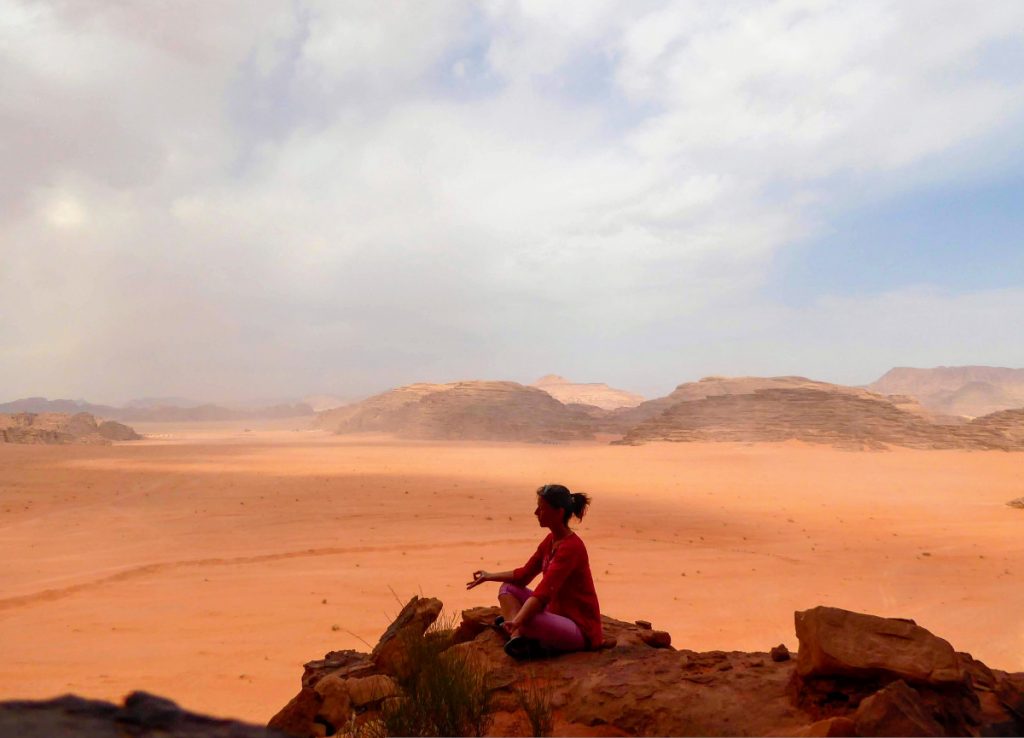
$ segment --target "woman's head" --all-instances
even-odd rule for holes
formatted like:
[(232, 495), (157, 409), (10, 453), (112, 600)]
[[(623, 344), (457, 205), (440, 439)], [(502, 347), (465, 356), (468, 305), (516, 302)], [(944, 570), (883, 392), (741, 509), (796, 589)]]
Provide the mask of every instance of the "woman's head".
[[(573, 493), (565, 486), (558, 484), (546, 484), (537, 489), (538, 498), (562, 514), (562, 525), (567, 525), (572, 516), (582, 519), (591, 502), (590, 496), (584, 493)], [(541, 520), (542, 526), (545, 521)], [(542, 516), (538, 514), (539, 520)]]

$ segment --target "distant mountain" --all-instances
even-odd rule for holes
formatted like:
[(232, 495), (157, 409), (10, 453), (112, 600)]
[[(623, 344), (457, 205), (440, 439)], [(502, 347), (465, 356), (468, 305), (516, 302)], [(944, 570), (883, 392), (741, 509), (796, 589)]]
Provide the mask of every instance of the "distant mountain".
[(944, 414), (977, 417), (1001, 410), (1024, 407), (1024, 369), (1018, 369), (984, 366), (961, 366), (957, 367), (938, 367), (929, 369), (902, 367), (893, 368), (867, 388), (881, 394), (902, 394), (914, 397), (925, 407), (935, 412)]
[(574, 383), (558, 375), (549, 374), (537, 380), (532, 386), (541, 389), (564, 404), (580, 404), (593, 406), (608, 410), (613, 410), (624, 407), (632, 407), (644, 402), (643, 396), (623, 390), (612, 388), (603, 383)]
[(402, 437), (423, 439), (521, 441), (536, 442), (590, 439), (601, 426), (599, 420), (606, 413), (600, 409), (577, 404), (567, 406), (540, 389), (504, 381), (465, 381), (448, 384), (414, 384), (379, 394), (360, 402), (318, 414), (318, 425), (338, 433), (375, 431), (394, 433)]
[(862, 388), (831, 384), (800, 377), (711, 377), (680, 385), (669, 395), (629, 408), (606, 410), (595, 406), (562, 402), (536, 387), (527, 387), (513, 382), (483, 381), (408, 385), (317, 415), (318, 426), (338, 433), (385, 432), (408, 438), (448, 440), (559, 441), (593, 438), (597, 433), (622, 434), (621, 444), (638, 444), (656, 441), (694, 441), (771, 442), (793, 439), (848, 448), (877, 449), (893, 445), (917, 448), (1024, 450), (1024, 410), (992, 415), (970, 421), (935, 415), (907, 396), (878, 394)]
[(112, 418), (120, 409), (112, 406), (92, 404), (81, 400), (71, 400), (67, 399), (49, 400), (43, 397), (31, 397), (0, 404), (0, 413), (63, 413), (72, 415), (80, 412), (84, 412), (103, 417)]
[(317, 395), (311, 395), (303, 398), (302, 402), (310, 406), (317, 413), (327, 410), (343, 406), (352, 402), (353, 398), (347, 399), (333, 395), (325, 394), (319, 394)]
[(134, 422), (182, 422), (268, 419), (313, 416), (314, 412), (310, 406), (303, 403), (284, 404), (252, 409), (236, 409), (210, 404), (191, 406), (148, 406), (139, 401), (133, 407), (118, 407), (92, 404), (83, 401), (59, 400), (48, 400), (42, 397), (33, 397), (0, 404), (0, 413), (57, 413), (74, 414), (84, 412), (102, 418)]
[(203, 404), (185, 398), (177, 397), (147, 397), (143, 398), (137, 398), (130, 400), (124, 404), (124, 408), (139, 408), (150, 409), (168, 407), (176, 407), (180, 408), (193, 407)]

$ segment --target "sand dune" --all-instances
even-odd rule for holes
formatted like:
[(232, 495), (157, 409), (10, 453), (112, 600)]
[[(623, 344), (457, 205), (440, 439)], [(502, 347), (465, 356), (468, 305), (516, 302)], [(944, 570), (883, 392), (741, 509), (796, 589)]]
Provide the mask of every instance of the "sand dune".
[(294, 694), (301, 662), (328, 650), (372, 644), (409, 594), (437, 594), (453, 609), (492, 602), (495, 588), (463, 589), (474, 568), (521, 565), (542, 535), (532, 516), (534, 487), (556, 479), (594, 494), (595, 506), (578, 530), (588, 543), (604, 612), (624, 620), (643, 618), (670, 632), (679, 648), (762, 650), (784, 641), (793, 649), (792, 612), (821, 604), (914, 619), (996, 668), (1024, 670), (1024, 592), (1018, 585), (1024, 562), (1020, 533), (1024, 512), (1004, 504), (1020, 494), (1018, 455), (996, 452), (894, 450), (886, 453), (855, 453), (804, 444), (656, 443), (631, 448), (584, 441), (560, 446), (499, 443), (403, 441), (388, 436), (208, 427), (174, 429), (165, 437), (112, 446), (0, 446), (0, 556), (6, 564), (0, 574), (0, 697), (46, 697), (69, 691), (116, 701), (133, 688), (168, 695), (190, 709), (262, 722)]

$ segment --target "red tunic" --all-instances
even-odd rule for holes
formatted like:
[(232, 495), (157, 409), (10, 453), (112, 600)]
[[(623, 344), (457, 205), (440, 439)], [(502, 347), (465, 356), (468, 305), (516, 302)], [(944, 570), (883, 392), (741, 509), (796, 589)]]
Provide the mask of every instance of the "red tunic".
[(598, 648), (603, 641), (599, 604), (590, 569), (588, 553), (582, 540), (576, 533), (563, 538), (552, 556), (551, 552), (554, 544), (553, 534), (549, 533), (525, 565), (513, 571), (514, 584), (525, 587), (535, 578), (537, 574), (543, 572), (543, 578), (532, 594), (545, 605), (545, 611), (569, 618), (580, 627), (589, 648)]

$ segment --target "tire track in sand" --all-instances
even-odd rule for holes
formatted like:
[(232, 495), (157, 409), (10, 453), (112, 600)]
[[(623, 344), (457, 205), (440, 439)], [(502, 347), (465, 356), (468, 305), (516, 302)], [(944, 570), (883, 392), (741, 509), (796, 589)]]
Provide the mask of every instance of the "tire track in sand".
[(256, 555), (225, 558), (220, 557), (170, 561), (142, 565), (123, 570), (116, 573), (65, 587), (47, 589), (23, 595), (0, 599), (0, 611), (8, 610), (37, 603), (54, 601), (111, 584), (164, 572), (187, 568), (257, 564), (290, 559), (323, 557), (356, 553), (371, 553), (401, 550), (431, 550), (499, 544), (520, 544), (532, 542), (533, 538), (511, 539), (470, 540), (436, 544), (342, 547), (325, 547)]

